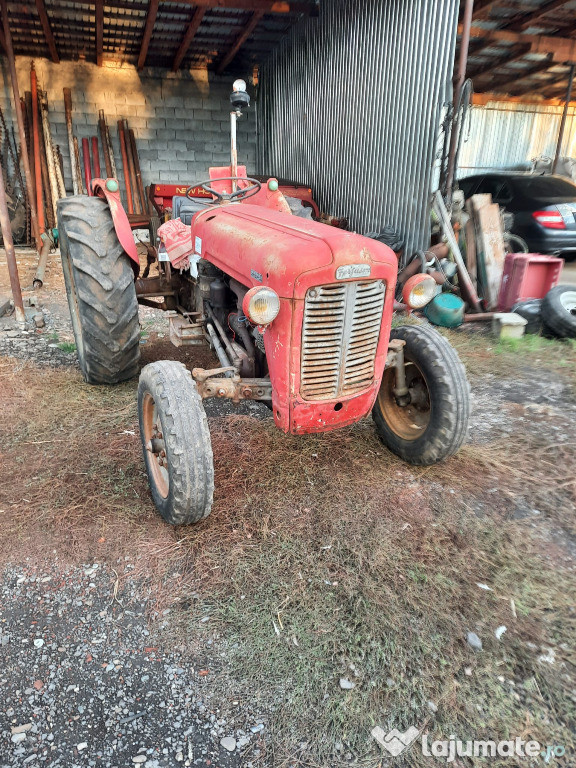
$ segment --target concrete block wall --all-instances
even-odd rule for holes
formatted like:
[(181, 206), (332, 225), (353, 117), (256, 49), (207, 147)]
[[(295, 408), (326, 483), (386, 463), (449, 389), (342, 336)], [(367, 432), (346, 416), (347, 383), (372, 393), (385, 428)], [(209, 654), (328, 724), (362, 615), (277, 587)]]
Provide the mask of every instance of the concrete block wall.
[[(82, 62), (63, 62), (57, 65), (45, 59), (36, 59), (35, 64), (39, 87), (47, 91), (53, 143), (59, 145), (64, 159), (65, 183), (68, 194), (73, 193), (64, 106), (63, 87), (71, 88), (73, 127), (81, 148), (81, 139), (98, 135), (98, 112), (103, 108), (109, 127), (122, 194), (124, 190), (124, 179), (116, 121), (125, 117), (134, 131), (144, 185), (155, 183), (170, 183), (191, 184), (208, 178), (208, 168), (212, 165), (228, 165), (230, 161), (230, 137), (229, 126), (231, 78), (218, 78), (202, 70), (177, 73), (148, 69), (139, 74), (131, 65), (109, 65), (102, 67)], [(238, 150), (239, 162), (247, 165), (249, 173), (256, 170), (256, 119), (254, 106), (245, 112), (238, 124)], [(12, 94), (6, 61), (4, 57), (0, 61), (3, 77), (0, 93), (0, 103), (9, 128), (14, 120)], [(22, 97), (30, 88), (30, 58), (17, 57), (18, 79)], [(103, 176), (105, 172), (103, 155), (100, 151), (100, 161)]]

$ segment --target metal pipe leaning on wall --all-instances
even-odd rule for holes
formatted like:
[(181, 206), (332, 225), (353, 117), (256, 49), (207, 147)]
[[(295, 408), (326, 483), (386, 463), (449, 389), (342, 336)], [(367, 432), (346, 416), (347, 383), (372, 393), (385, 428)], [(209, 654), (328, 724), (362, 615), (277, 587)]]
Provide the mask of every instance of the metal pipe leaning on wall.
[(90, 155), (89, 140), (86, 138), (82, 138), (82, 153), (83, 157), (84, 177), (87, 193), (90, 197), (92, 195), (91, 184), (91, 170)]
[(130, 176), (128, 165), (126, 142), (126, 138), (124, 134), (124, 126), (122, 120), (118, 120), (117, 125), (121, 151), (122, 161), (124, 176), (126, 196), (127, 206), (129, 214), (134, 214), (134, 209), (132, 199)]
[(133, 200), (134, 212), (137, 214), (142, 214), (142, 208), (139, 195), (136, 174), (132, 147), (130, 139), (130, 135), (128, 121), (124, 119), (124, 132), (128, 165)]
[(91, 137), (92, 153), (92, 178), (100, 178), (101, 176), (100, 159), (99, 154), (98, 137), (96, 136)]
[(68, 139), (72, 181), (74, 195), (80, 194), (82, 190), (81, 186), (78, 185), (78, 175), (76, 167), (76, 150), (73, 132), (72, 115), (72, 107), (71, 90), (68, 88), (64, 88), (63, 91), (65, 110), (65, 115)]
[(41, 234), (39, 226), (31, 172), (27, 154), (25, 150), (26, 142), (23, 117), (20, 107), (20, 96), (15, 64), (15, 60), (11, 32), (8, 19), (7, 0), (0, 0), (0, 9), (2, 13), (4, 32), (4, 41), (12, 84), (14, 104), (18, 126), (20, 144), (22, 148), (22, 159), (27, 189), (27, 195), (30, 208), (32, 231), (38, 251), (42, 247)]
[(52, 198), (52, 208), (55, 222), (57, 220), (56, 205), (57, 201), (60, 197), (59, 186), (59, 179), (57, 173), (54, 149), (50, 129), (47, 95), (45, 91), (39, 91), (40, 103), (40, 107), (44, 137), (44, 142), (46, 158), (47, 162), (51, 196)]
[(4, 183), (4, 179), (1, 166), (0, 169), (0, 227), (2, 234), (6, 256), (11, 287), (14, 303), (17, 322), (21, 325), (25, 325), (25, 316), (21, 289), (13, 241)]

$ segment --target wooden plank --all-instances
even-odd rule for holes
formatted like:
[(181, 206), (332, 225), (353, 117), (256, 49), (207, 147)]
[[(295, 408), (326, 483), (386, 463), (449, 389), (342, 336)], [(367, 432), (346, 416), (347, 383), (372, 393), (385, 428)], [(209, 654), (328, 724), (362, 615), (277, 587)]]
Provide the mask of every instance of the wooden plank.
[(487, 310), (493, 310), (497, 306), (504, 265), (505, 254), (506, 250), (503, 237), (502, 224), (499, 206), (493, 202), (490, 193), (471, 196), (469, 210), (473, 217), (474, 223), (476, 247), (476, 263), (478, 286), (478, 293), (483, 297)]
[(145, 64), (146, 59), (158, 11), (159, 4), (159, 0), (150, 0), (140, 50), (137, 66), (138, 71), (142, 70)]
[(197, 7), (190, 22), (176, 54), (172, 66), (172, 71), (175, 72), (179, 69), (182, 62), (202, 21), (207, 9), (202, 7)]
[(218, 65), (216, 70), (218, 74), (222, 74), (222, 73), (238, 53), (241, 47), (246, 41), (252, 33), (264, 14), (264, 11), (258, 11), (253, 13), (251, 18), (247, 25), (243, 29), (232, 46)]
[(95, 0), (95, 29), (96, 51), (96, 62), (98, 66), (102, 66), (103, 60), (103, 34), (104, 12), (104, 0)]
[(60, 60), (50, 22), (45, 5), (44, 0), (36, 0), (36, 6), (38, 14), (43, 30), (45, 38), (50, 54), (51, 59), (55, 63), (60, 63)]

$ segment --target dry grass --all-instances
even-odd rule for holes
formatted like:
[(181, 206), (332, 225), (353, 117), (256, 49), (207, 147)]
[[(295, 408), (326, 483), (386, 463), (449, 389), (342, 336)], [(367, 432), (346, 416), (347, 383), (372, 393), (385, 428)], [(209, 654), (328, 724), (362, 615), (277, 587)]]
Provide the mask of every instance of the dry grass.
[[(129, 555), (136, 566), (132, 574), (150, 582), (157, 611), (173, 606), (172, 640), (199, 650), (217, 633), (227, 653), (228, 672), (219, 681), (223, 695), (233, 688), (273, 712), (266, 759), (270, 765), (338, 765), (348, 750), (368, 765), (375, 765), (379, 755), (369, 734), (373, 724), (404, 729), (414, 723), (444, 737), (504, 738), (510, 734), (573, 747), (574, 708), (574, 659), (569, 645), (576, 629), (573, 602), (576, 579), (561, 544), (545, 541), (530, 519), (511, 518), (519, 493), (546, 511), (562, 502), (573, 515), (574, 489), (565, 460), (574, 465), (575, 452), (566, 445), (564, 457), (545, 444), (525, 452), (530, 437), (519, 435), (501, 445), (469, 446), (444, 466), (415, 470), (390, 455), (377, 440), (370, 420), (340, 432), (298, 438), (281, 435), (271, 422), (238, 416), (215, 420), (211, 425), (216, 466), (216, 494), (212, 517), (197, 526), (176, 530), (166, 527), (154, 512), (147, 489), (138, 439), (134, 381), (115, 388), (90, 388), (71, 370), (42, 371), (2, 359), (0, 363), (0, 414), (3, 472), (1, 479), (3, 559), (49, 558), (54, 548), (61, 559), (110, 561)], [(463, 640), (470, 629), (483, 638), (485, 651), (475, 656)], [(555, 648), (558, 661), (553, 667), (537, 661), (542, 646)], [(353, 691), (342, 691), (337, 682), (342, 675), (356, 682)], [(493, 633), (501, 623), (509, 628), (499, 643)], [(409, 765), (418, 766), (422, 758), (412, 750)], [(430, 699), (439, 707), (434, 716), (427, 705)]]

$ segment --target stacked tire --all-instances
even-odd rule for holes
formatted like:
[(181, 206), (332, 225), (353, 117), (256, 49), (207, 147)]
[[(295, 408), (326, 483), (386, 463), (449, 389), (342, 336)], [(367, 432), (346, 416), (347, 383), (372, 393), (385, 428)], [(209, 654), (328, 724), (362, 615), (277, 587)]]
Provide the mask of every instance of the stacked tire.
[(576, 338), (576, 286), (559, 285), (550, 290), (542, 301), (541, 311), (544, 335), (562, 338)]

